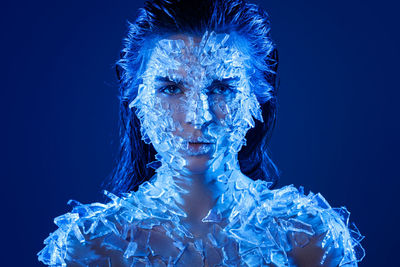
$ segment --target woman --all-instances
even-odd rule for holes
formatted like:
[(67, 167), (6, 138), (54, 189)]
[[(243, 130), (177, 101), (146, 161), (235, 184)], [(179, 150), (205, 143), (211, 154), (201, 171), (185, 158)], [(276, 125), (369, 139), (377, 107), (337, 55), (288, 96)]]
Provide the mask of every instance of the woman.
[(239, 0), (179, 1), (156, 0), (146, 2), (135, 23), (129, 25), (129, 32), (117, 68), (121, 86), (121, 117), (122, 127), (121, 158), (109, 185), (114, 193), (104, 192), (112, 200), (106, 204), (95, 203), (84, 205), (72, 200), (73, 211), (54, 219), (59, 228), (45, 240), (46, 247), (38, 254), (41, 261), (52, 266), (318, 266), (355, 266), (363, 256), (360, 232), (348, 229), (348, 212), (344, 209), (332, 209), (320, 194), (304, 195), (302, 191), (290, 186), (274, 190), (270, 189), (276, 183), (277, 171), (266, 152), (267, 141), (275, 120), (276, 71), (277, 65), (276, 49), (269, 35), (270, 26), (266, 14), (256, 6)]

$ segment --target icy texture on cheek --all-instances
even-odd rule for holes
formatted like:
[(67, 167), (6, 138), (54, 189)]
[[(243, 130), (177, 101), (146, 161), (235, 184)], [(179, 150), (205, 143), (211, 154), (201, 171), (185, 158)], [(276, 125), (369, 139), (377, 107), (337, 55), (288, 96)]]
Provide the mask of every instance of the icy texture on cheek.
[[(254, 94), (250, 88), (248, 79), (249, 57), (235, 47), (233, 38), (227, 34), (219, 34), (206, 32), (199, 42), (195, 42), (193, 38), (187, 37), (180, 39), (164, 39), (159, 41), (154, 49), (146, 69), (142, 77), (143, 83), (139, 86), (138, 95), (129, 106), (137, 108), (137, 114), (141, 122), (141, 129), (142, 135), (147, 143), (152, 143), (159, 154), (159, 159), (179, 162), (177, 167), (182, 169), (185, 160), (180, 152), (188, 149), (188, 142), (206, 142), (216, 144), (212, 158), (225, 157), (227, 153), (236, 154), (245, 142), (245, 135), (249, 128), (254, 126), (254, 118), (262, 121), (260, 106)], [(158, 79), (168, 80), (168, 85), (178, 87), (176, 91), (164, 97), (160, 97), (162, 85)], [(185, 125), (190, 125), (195, 129), (201, 129), (202, 136), (193, 136), (193, 132), (187, 131)], [(216, 86), (214, 82), (220, 82)]]

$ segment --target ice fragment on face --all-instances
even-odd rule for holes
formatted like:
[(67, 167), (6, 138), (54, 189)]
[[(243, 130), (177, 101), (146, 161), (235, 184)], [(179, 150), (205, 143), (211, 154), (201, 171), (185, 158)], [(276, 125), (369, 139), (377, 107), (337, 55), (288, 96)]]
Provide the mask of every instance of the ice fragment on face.
[[(251, 66), (248, 56), (237, 45), (237, 36), (207, 32), (200, 38), (183, 35), (179, 35), (159, 40), (155, 46), (142, 76), (142, 83), (139, 87), (137, 97), (131, 102), (130, 107), (136, 107), (138, 117), (141, 123), (141, 131), (145, 140), (149, 140), (161, 156), (162, 163), (173, 162), (178, 169), (182, 169), (186, 163), (186, 155), (210, 154), (210, 158), (218, 165), (218, 158), (224, 153), (237, 153), (245, 142), (245, 136), (247, 131), (254, 126), (254, 118), (262, 120), (260, 106), (254, 93), (250, 87), (248, 74)], [(203, 133), (199, 136), (188, 130), (188, 126), (199, 130)], [(190, 149), (189, 143), (198, 143), (196, 150)]]

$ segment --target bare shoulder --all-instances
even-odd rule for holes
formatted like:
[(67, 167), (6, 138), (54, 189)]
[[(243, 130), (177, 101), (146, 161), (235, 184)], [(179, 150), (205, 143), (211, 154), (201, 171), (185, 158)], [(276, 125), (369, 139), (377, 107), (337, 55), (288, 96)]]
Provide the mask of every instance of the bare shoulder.
[(357, 262), (361, 260), (363, 256), (363, 249), (359, 242), (364, 238), (355, 226), (349, 223), (349, 218), (350, 214), (346, 208), (332, 208), (322, 195), (310, 193), (309, 195), (300, 194), (294, 201), (296, 203), (294, 211), (289, 219), (292, 226), (288, 232), (288, 238), (292, 249), (288, 253), (296, 266), (323, 266), (327, 267), (346, 266), (357, 266)]
[(137, 192), (126, 194), (120, 197), (108, 192), (104, 193), (112, 200), (105, 204), (100, 203), (82, 204), (76, 201), (72, 203), (73, 207), (72, 211), (55, 218), (54, 222), (58, 227), (44, 242), (45, 246), (38, 254), (39, 261), (51, 266), (109, 266), (110, 262), (114, 266), (128, 266), (144, 264), (162, 266), (172, 257), (178, 256), (178, 250), (175, 246), (167, 222), (172, 216), (167, 212), (168, 208), (153, 199), (142, 194), (140, 200)]
[[(321, 245), (327, 233), (311, 236), (306, 244), (302, 246), (297, 244), (295, 240), (292, 240), (297, 237), (292, 235), (291, 240), (292, 248), (288, 255), (292, 260), (295, 265), (299, 267), (318, 266), (330, 267), (345, 266), (340, 264), (344, 256), (344, 249), (342, 246), (336, 247), (324, 247)], [(355, 266), (353, 265), (346, 265), (349, 266)]]

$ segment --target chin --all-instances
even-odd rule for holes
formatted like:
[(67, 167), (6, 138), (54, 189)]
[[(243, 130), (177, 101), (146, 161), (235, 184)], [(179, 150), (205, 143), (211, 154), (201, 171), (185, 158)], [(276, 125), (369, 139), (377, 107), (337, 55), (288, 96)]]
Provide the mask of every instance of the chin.
[(209, 162), (211, 158), (209, 154), (204, 154), (200, 155), (192, 156), (187, 156), (186, 159), (187, 164), (185, 167), (187, 170), (194, 174), (201, 174), (206, 172), (209, 168)]

